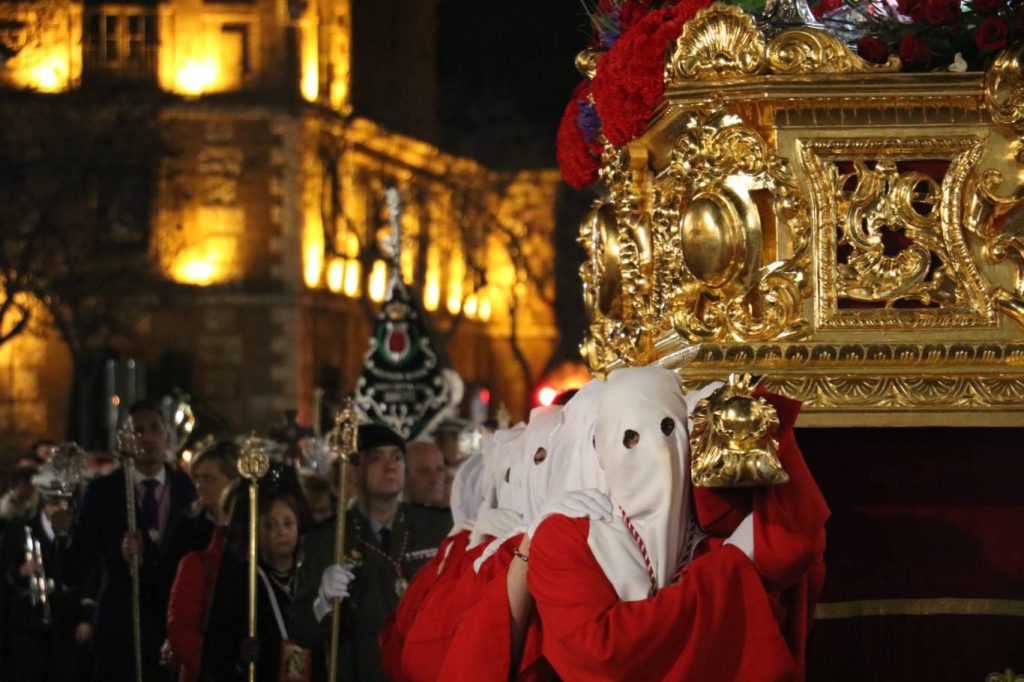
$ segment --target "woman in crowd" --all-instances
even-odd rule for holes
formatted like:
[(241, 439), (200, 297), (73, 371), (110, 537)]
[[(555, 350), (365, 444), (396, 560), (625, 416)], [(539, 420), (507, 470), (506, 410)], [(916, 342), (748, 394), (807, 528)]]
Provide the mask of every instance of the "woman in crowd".
[(305, 519), (305, 506), (294, 470), (275, 467), (261, 482), (257, 525), (258, 531), (257, 602), (257, 639), (247, 639), (247, 557), (248, 501), (246, 495), (240, 493), (227, 535), (225, 549), (211, 605), (202, 654), (200, 681), (221, 682), (246, 679), (249, 661), (257, 663), (257, 680), (264, 682), (306, 678), (311, 662), (310, 654), (291, 643), (286, 626), (291, 602), (296, 590), (297, 550), (301, 522)]
[(169, 584), (174, 580), (177, 567), (182, 558), (190, 552), (202, 550), (208, 547), (216, 529), (222, 525), (221, 514), (221, 503), (225, 489), (239, 477), (237, 466), (239, 446), (231, 441), (225, 440), (197, 454), (191, 463), (189, 473), (197, 492), (197, 498), (189, 515), (184, 518), (174, 527), (168, 540), (168, 553), (173, 559), (167, 562), (172, 574), (165, 577)]
[(219, 571), (224, 544), (225, 526), (230, 520), (239, 489), (238, 483), (233, 483), (226, 488), (222, 497), (221, 514), (222, 525), (214, 532), (212, 540), (206, 549), (189, 553), (181, 562), (170, 596), (168, 611), (167, 637), (172, 662), (180, 666), (179, 682), (196, 682), (199, 678), (203, 641), (214, 584)]

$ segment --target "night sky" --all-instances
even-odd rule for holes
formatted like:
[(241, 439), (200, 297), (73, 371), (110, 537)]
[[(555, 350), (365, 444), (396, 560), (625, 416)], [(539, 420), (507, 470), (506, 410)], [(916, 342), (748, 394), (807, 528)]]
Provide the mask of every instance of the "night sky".
[[(580, 0), (517, 0), (511, 3), (488, 0), (443, 0), (439, 6), (439, 110), (442, 147), (454, 153), (474, 157), (493, 168), (509, 170), (555, 166), (555, 141), (558, 124), (570, 94), (581, 78), (574, 65), (575, 55), (587, 45), (587, 18)], [(576, 240), (579, 220), (589, 206), (593, 193), (576, 191), (563, 184), (557, 208), (557, 229), (554, 239), (556, 258), (556, 322), (560, 332), (560, 343), (549, 366), (566, 359), (578, 360), (578, 346), (588, 323), (582, 306), (578, 269), (584, 255)]]
[(555, 166), (555, 136), (559, 119), (573, 87), (581, 78), (574, 66), (575, 55), (587, 44), (583, 29), (587, 20), (580, 0), (516, 0), (512, 3), (489, 0), (443, 0), (439, 5), (439, 109), (443, 147), (453, 152), (475, 157), (491, 167), (508, 169)]

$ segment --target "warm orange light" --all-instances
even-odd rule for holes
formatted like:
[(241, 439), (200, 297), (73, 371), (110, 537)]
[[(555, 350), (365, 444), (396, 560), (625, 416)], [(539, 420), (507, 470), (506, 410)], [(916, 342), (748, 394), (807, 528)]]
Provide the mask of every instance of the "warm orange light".
[(182, 65), (177, 74), (176, 79), (177, 91), (187, 96), (199, 96), (212, 87), (217, 77), (217, 66), (212, 60), (189, 59)]
[(56, 92), (62, 90), (67, 84), (66, 69), (63, 68), (59, 56), (49, 58), (32, 70), (31, 77), (32, 82), (36, 90), (43, 92)]
[(387, 270), (386, 263), (382, 260), (377, 260), (374, 263), (370, 276), (368, 287), (369, 298), (373, 301), (379, 303), (383, 301), (386, 293), (386, 284)]
[(335, 257), (330, 262), (327, 269), (326, 278), (327, 288), (334, 293), (339, 293), (343, 291), (345, 268), (345, 263), (343, 259)]
[(478, 316), (481, 321), (486, 322), (490, 319), (492, 311), (492, 304), (488, 295), (484, 294), (480, 299)]
[(424, 306), (427, 310), (432, 312), (438, 309), (440, 301), (440, 285), (435, 272), (432, 278), (429, 272), (425, 283), (424, 294)]
[(462, 307), (462, 280), (455, 280), (449, 283), (449, 296), (447, 296), (447, 308), (452, 314), (457, 315)]
[(475, 293), (466, 298), (463, 309), (466, 316), (472, 319), (477, 315), (478, 309), (478, 299)]
[(172, 274), (173, 279), (181, 283), (204, 286), (213, 282), (217, 273), (216, 268), (212, 262), (204, 257), (194, 256), (184, 258), (177, 263)]
[(552, 405), (558, 394), (557, 390), (550, 386), (545, 385), (539, 388), (536, 395), (538, 404), (545, 407)]
[(359, 292), (361, 267), (359, 260), (351, 259), (346, 262), (345, 267), (344, 283), (343, 290), (345, 295), (349, 297), (356, 297)]

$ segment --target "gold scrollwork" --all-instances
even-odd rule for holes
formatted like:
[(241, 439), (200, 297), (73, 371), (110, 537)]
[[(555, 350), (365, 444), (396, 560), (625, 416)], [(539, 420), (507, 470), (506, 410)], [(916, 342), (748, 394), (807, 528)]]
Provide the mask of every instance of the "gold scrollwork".
[(763, 72), (766, 66), (764, 37), (757, 27), (752, 16), (733, 6), (714, 4), (697, 13), (683, 28), (666, 68), (666, 81), (671, 84), (724, 79), (730, 77), (751, 76)]
[[(976, 170), (983, 152), (983, 142), (975, 137), (903, 139), (875, 138), (808, 139), (801, 142), (802, 159), (820, 225), (817, 257), (818, 327), (873, 327), (891, 325), (919, 327), (993, 326), (995, 308), (964, 238), (962, 189)], [(949, 165), (941, 182), (924, 173), (899, 169), (900, 164), (917, 160), (934, 160)]]
[[(802, 316), (802, 302), (808, 295), (804, 270), (809, 264), (810, 218), (800, 190), (786, 166), (757, 133), (737, 117), (718, 111), (694, 114), (678, 138), (663, 176), (670, 183), (662, 189), (663, 205), (655, 207), (655, 222), (667, 225), (671, 235), (669, 245), (673, 254), (682, 255), (682, 263), (670, 268), (668, 302), (676, 332), (692, 342), (728, 339), (739, 341), (789, 338), (806, 333), (806, 323)], [(792, 236), (793, 252), (789, 258), (762, 265), (762, 216), (752, 193), (762, 191), (773, 199), (773, 220), (786, 227)]]
[(874, 64), (867, 62), (839, 40), (821, 30), (810, 28), (799, 28), (785, 31), (773, 39), (767, 49), (767, 60), (772, 72), (778, 74), (847, 73), (861, 73), (865, 72), (882, 73), (899, 71), (902, 65), (898, 57), (892, 56), (883, 64)]
[(986, 74), (984, 93), (986, 105), (993, 120), (997, 123), (1010, 126), (1019, 132), (1024, 132), (1024, 44), (1018, 44), (1000, 53)]

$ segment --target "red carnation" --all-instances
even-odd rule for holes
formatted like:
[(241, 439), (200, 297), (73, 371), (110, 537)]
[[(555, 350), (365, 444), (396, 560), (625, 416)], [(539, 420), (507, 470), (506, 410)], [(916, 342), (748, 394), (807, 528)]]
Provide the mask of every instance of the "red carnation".
[(599, 59), (592, 86), (597, 112), (600, 117), (606, 138), (617, 147), (627, 143), (643, 131), (664, 91), (664, 67), (665, 53), (681, 32), (683, 24), (703, 8), (710, 4), (710, 0), (683, 0), (675, 6), (649, 12), (630, 28), (622, 33), (612, 48)]
[(1001, 17), (989, 17), (980, 25), (975, 36), (978, 47), (983, 50), (996, 50), (1004, 48), (1008, 43), (1010, 29), (1008, 21)]
[(844, 0), (820, 0), (814, 7), (812, 10), (813, 15), (819, 19), (827, 15), (840, 8), (844, 4)]
[(925, 18), (925, 11), (928, 3), (927, 0), (897, 0), (897, 10), (899, 14), (915, 20), (921, 20)]
[(651, 0), (626, 0), (619, 9), (619, 23), (621, 32), (628, 30), (651, 11)]
[(927, 0), (924, 12), (925, 19), (930, 23), (934, 25), (943, 25), (955, 22), (960, 16), (960, 5), (959, 0)]
[(899, 55), (904, 64), (911, 67), (926, 67), (931, 59), (931, 50), (926, 42), (910, 34), (904, 35), (900, 45)]
[(1005, 7), (1007, 0), (971, 0), (971, 9), (976, 12), (985, 13), (994, 12), (1004, 7)]
[(889, 57), (889, 49), (885, 42), (873, 36), (866, 36), (858, 40), (857, 45), (857, 50), (859, 55), (868, 62), (877, 63), (885, 63)]
[(575, 188), (580, 189), (596, 181), (600, 148), (596, 142), (588, 145), (577, 122), (579, 111), (579, 101), (586, 96), (590, 81), (584, 81), (577, 86), (562, 116), (557, 135), (556, 156), (562, 175), (566, 182)]

